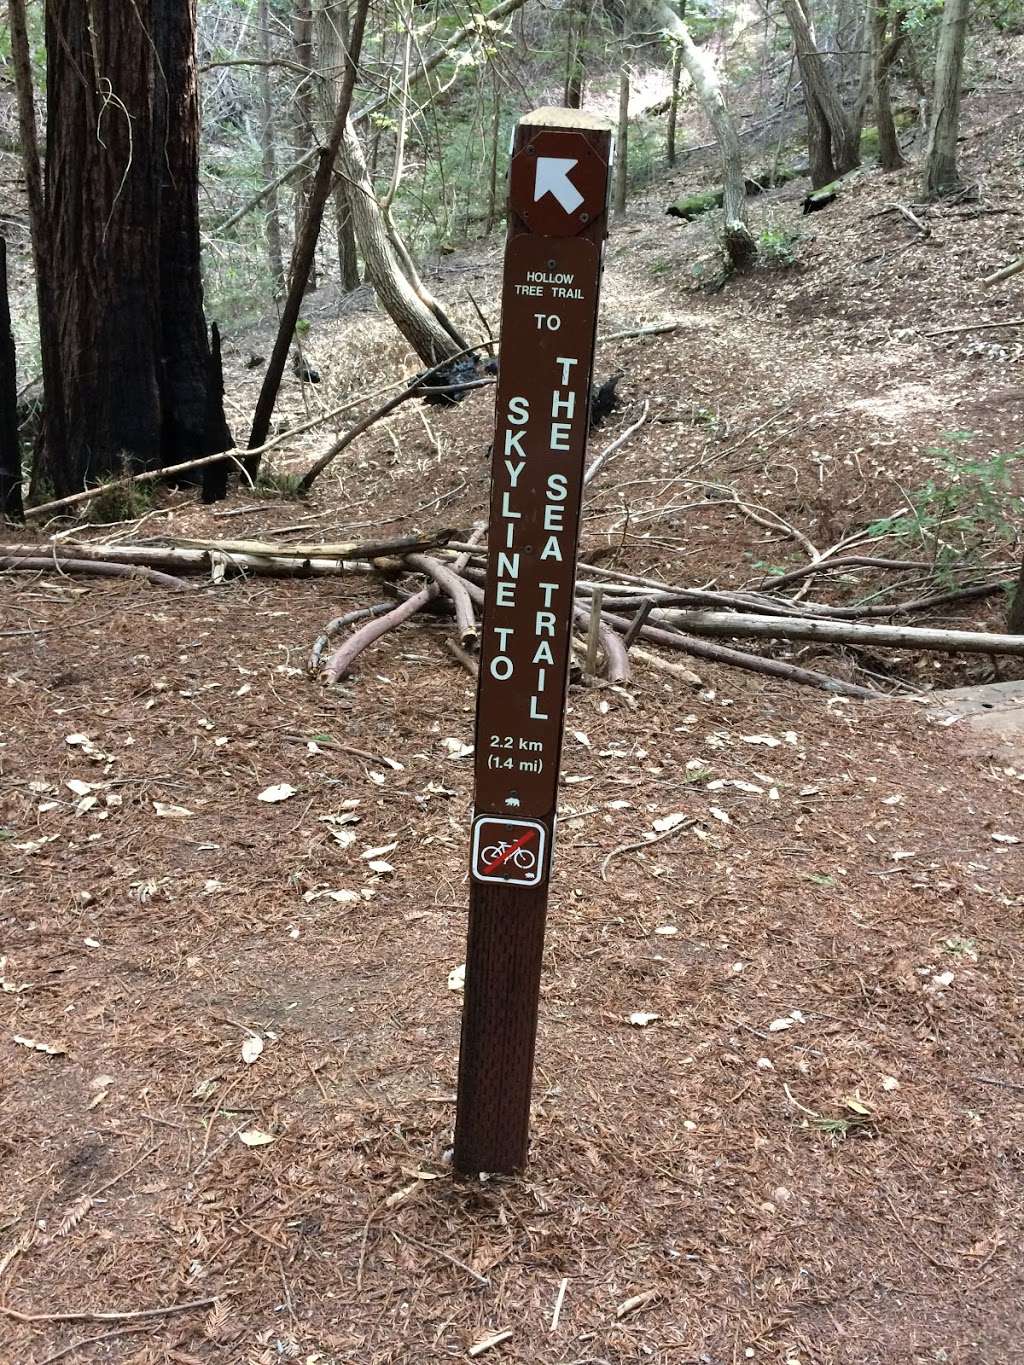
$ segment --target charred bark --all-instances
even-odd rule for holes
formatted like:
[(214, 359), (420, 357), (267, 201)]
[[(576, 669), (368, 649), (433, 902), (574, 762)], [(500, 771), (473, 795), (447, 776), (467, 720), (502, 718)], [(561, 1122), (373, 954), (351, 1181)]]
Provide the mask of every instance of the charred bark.
[(134, 0), (130, 6), (111, 6), (98, 0), (46, 0), (47, 144), (45, 195), (47, 296), (58, 346), (56, 360), (44, 350), (45, 438), (32, 483), (64, 496), (123, 469), (152, 469), (230, 448), (232, 442), (221, 410), (219, 423), (211, 420), (211, 357), (203, 314), (198, 205), (198, 98), (194, 56), (195, 0)]
[(8, 294), (6, 240), (0, 237), (0, 516), (14, 521), (23, 518), (21, 455), (18, 425), (15, 345), (11, 325)]

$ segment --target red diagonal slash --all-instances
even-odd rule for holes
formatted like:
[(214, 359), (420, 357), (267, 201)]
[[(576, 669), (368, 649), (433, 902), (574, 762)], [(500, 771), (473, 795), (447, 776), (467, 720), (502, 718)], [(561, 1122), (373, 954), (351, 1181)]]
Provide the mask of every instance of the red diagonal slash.
[(489, 875), (502, 865), (520, 849), (528, 843), (537, 833), (537, 829), (530, 829), (489, 865), (485, 865), (483, 871), (484, 875)]

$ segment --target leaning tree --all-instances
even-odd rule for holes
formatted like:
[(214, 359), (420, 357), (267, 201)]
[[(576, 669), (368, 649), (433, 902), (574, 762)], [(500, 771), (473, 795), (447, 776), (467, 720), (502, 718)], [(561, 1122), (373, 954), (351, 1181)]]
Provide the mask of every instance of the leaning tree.
[[(45, 0), (47, 90), (46, 162), (37, 264), (47, 278), (40, 299), (51, 314), (41, 318), (44, 376), (44, 435), (33, 476), (34, 489), (67, 495), (116, 471), (160, 467), (231, 449), (219, 378), (204, 318), (198, 207), (199, 109), (195, 57), (196, 0), (139, 0), (113, 6), (105, 0)], [(206, 492), (216, 496), (218, 475), (212, 474)]]

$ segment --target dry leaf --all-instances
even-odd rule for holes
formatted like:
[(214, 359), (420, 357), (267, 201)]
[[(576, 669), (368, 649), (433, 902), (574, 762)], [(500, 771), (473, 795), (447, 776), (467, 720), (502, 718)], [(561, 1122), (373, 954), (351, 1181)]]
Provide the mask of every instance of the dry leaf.
[(63, 1237), (67, 1235), (77, 1226), (93, 1207), (93, 1200), (91, 1195), (82, 1195), (72, 1204), (63, 1218), (56, 1228), (53, 1235), (57, 1237)]
[(473, 753), (473, 745), (465, 743), (457, 738), (450, 737), (442, 740), (441, 743), (448, 752), (449, 758), (455, 760), (464, 758)]
[(661, 833), (666, 833), (676, 828), (683, 823), (689, 818), (684, 812), (675, 812), (657, 819), (653, 821), (653, 827), (656, 832)]
[(239, 1140), (250, 1149), (271, 1144), (276, 1140), (275, 1136), (259, 1129), (251, 1129), (238, 1133)]
[(377, 859), (397, 848), (398, 844), (397, 840), (382, 846), (365, 850), (361, 855), (363, 859), (368, 860)]
[(394, 872), (394, 867), (386, 861), (375, 859), (368, 863), (369, 869), (375, 873), (382, 875), (390, 874)]
[(258, 1034), (244, 1038), (241, 1048), (241, 1057), (243, 1062), (248, 1065), (255, 1063), (262, 1054), (264, 1049), (264, 1041)]
[(95, 784), (90, 783), (79, 779), (71, 779), (66, 782), (66, 786), (76, 795), (80, 797), (86, 796), (95, 790)]
[(13, 1041), (17, 1044), (50, 1056), (59, 1056), (66, 1055), (66, 1049), (61, 1046), (50, 1044), (19, 1035), (13, 1035)]
[(465, 964), (460, 964), (451, 970), (448, 975), (447, 982), (447, 986), (450, 991), (456, 992), (460, 992), (464, 990), (466, 968)]
[(661, 1018), (660, 1014), (653, 1012), (635, 1011), (628, 1015), (628, 1022), (635, 1027), (644, 1027)]
[(171, 818), (182, 818), (192, 816), (194, 812), (182, 806), (155, 801), (153, 803), (157, 816)]
[(296, 794), (297, 789), (287, 783), (279, 783), (266, 788), (256, 797), (260, 801), (266, 803), (277, 803), (287, 800)]

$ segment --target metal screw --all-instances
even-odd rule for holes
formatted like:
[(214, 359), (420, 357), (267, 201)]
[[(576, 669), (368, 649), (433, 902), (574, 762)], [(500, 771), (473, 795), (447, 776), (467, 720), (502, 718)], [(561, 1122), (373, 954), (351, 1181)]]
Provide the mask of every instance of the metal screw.
[(590, 216), (588, 212), (584, 211), (579, 214), (579, 218), (581, 222), (586, 223), (590, 222)]

